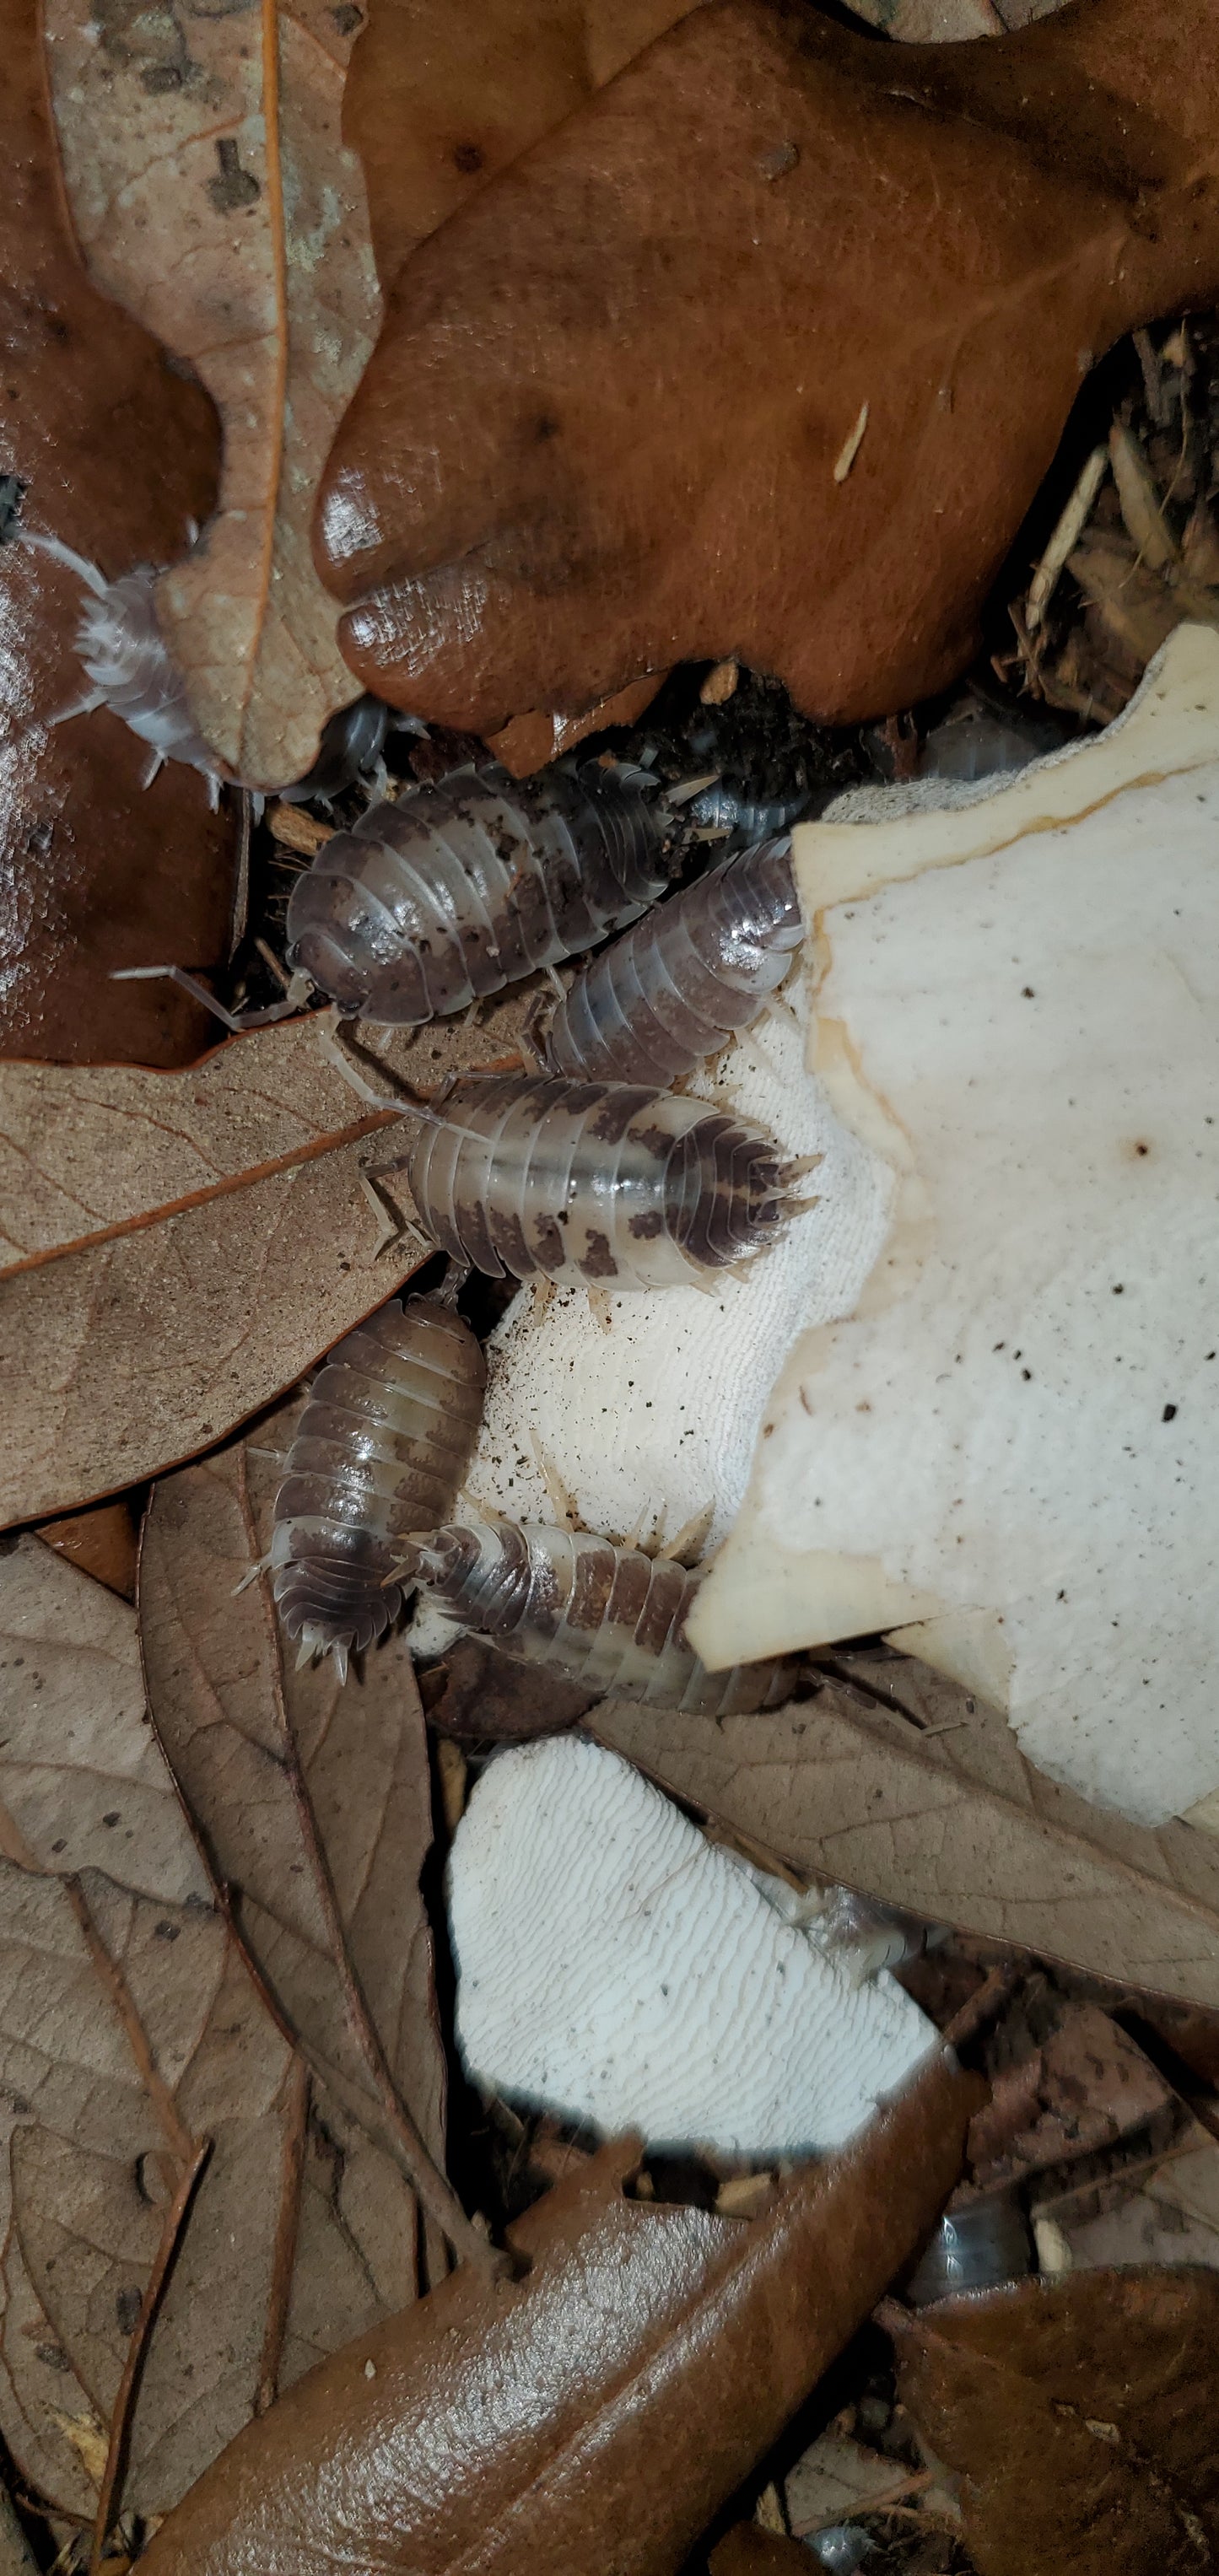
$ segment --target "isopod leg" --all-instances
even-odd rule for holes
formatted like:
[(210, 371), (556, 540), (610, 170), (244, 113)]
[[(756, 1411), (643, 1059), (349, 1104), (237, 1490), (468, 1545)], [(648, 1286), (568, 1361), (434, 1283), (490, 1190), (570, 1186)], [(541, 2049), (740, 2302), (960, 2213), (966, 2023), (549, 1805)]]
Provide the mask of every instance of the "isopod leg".
[(275, 1023), (300, 1012), (304, 996), (290, 992), (282, 1002), (256, 1011), (232, 1013), (196, 978), (178, 966), (158, 965), (111, 971), (109, 980), (145, 980), (160, 979), (169, 981), (207, 1010), (231, 1033), (240, 1034)]

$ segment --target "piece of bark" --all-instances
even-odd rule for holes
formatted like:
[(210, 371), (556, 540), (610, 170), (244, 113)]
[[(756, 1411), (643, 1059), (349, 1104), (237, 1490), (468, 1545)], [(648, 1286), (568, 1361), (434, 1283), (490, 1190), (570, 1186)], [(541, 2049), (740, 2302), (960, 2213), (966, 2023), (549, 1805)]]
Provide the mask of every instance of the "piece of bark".
[[(1211, 1837), (1177, 1820), (1156, 1830), (1132, 1825), (1047, 1779), (1025, 1760), (1006, 1721), (954, 1684), (909, 1660), (860, 1657), (842, 1667), (869, 1676), (876, 1696), (830, 1682), (811, 1701), (745, 1718), (708, 1720), (605, 1701), (590, 1721), (590, 1732), (643, 1767), (662, 1786), (796, 1866), (851, 1886), (922, 1918), (1063, 1960), (1100, 1976), (1205, 2005), (1219, 1992), (1219, 1858)], [(887, 1676), (893, 1710), (882, 1704), (875, 1675)]]
[(82, 1513), (65, 1515), (39, 1525), (37, 1534), (49, 1547), (127, 1601), (134, 1601), (138, 1542), (138, 1518), (128, 1497), (121, 1497), (111, 1502), (97, 1504)]
[[(582, 705), (678, 658), (737, 657), (781, 677), (806, 712), (838, 723), (886, 713), (944, 686), (972, 654), (984, 596), (1044, 473), (1091, 359), (1134, 323), (1219, 290), (1219, 151), (1210, 107), (1219, 73), (1217, 0), (1191, 0), (1153, 48), (1140, 0), (1098, 0), (982, 45), (885, 47), (789, 0), (715, 0), (688, 16), (423, 243), (393, 285), (380, 342), (333, 448), (320, 495), (317, 538), (322, 573), (349, 609), (340, 640), (365, 685), (425, 715), (488, 733), (525, 708)], [(867, 404), (866, 430), (844, 481), (833, 471)]]
[(1212, 2271), (1162, 2270), (1081, 2273), (946, 2301), (914, 2317), (886, 2302), (884, 2315), (898, 2345), (900, 2398), (937, 2460), (959, 2477), (965, 2544), (981, 2576), (1109, 2576), (1195, 2576), (1219, 2551), (1219, 2471), (1212, 2431), (1219, 2279)]
[[(201, 8), (184, 21), (157, 11), (96, 16), (89, 0), (49, 0), (47, 19), (52, 87), (72, 211), (92, 276), (202, 377), (225, 423), (219, 507), (189, 559), (157, 585), (157, 615), (188, 690), (195, 723), (230, 772), (255, 789), (283, 786), (309, 771), (326, 717), (351, 699), (350, 679), (336, 645), (334, 611), (313, 571), (308, 534), (313, 491), (336, 422), (354, 389), (376, 333), (380, 313), (359, 161), (341, 144), (340, 119), (347, 60), (360, 12), (305, 0), (251, 14), (246, 8)], [(180, 543), (150, 559), (164, 565), (187, 551)]]
[[(306, 1018), (230, 1040), (187, 1073), (0, 1065), (0, 1384), (7, 1434), (0, 1476), (0, 1524), (71, 1508), (174, 1464), (218, 1439), (278, 1395), (417, 1269), (428, 1250), (412, 1235), (376, 1258), (380, 1225), (359, 1185), (364, 1163), (393, 1159), (396, 1112), (366, 1107), (319, 1045), (318, 1029)], [(451, 1022), (421, 1030), (383, 1061), (423, 1087), (462, 1067), (511, 1063), (525, 1006), (518, 993), (491, 1009), (478, 1029)]]
[(463, 1637), (448, 1652), (429, 1679), (426, 1701), (429, 1723), (443, 1734), (464, 1742), (528, 1740), (539, 1735), (560, 1731), (576, 1722), (596, 1701), (597, 1695), (540, 1666), (514, 1662), (477, 1637)]
[(355, 2344), (247, 2432), (154, 2537), (143, 2564), (157, 2576), (321, 2576), (340, 2552), (349, 2563), (428, 2576), (571, 2576), (673, 2576), (700, 2532), (769, 2445), (929, 2224), (959, 2166), (964, 2125), (978, 2086), (942, 2056), (841, 2156), (798, 2172), (763, 2218), (733, 2221), (687, 2207), (650, 2207), (624, 2199), (620, 2184), (636, 2158), (631, 2143), (610, 2147), (536, 2204), (512, 2231), (512, 2244), (530, 2266), (521, 2279), (486, 2282), (464, 2267), (416, 2310)]
[(528, 777), (593, 733), (618, 725), (632, 725), (641, 717), (660, 687), (665, 674), (657, 672), (637, 681), (609, 698), (599, 700), (581, 715), (535, 713), (515, 718), (503, 731), (488, 738), (487, 747), (513, 777)]
[[(205, 1043), (206, 1015), (169, 985), (110, 983), (110, 969), (171, 958), (204, 972), (222, 962), (228, 940), (236, 849), (235, 808), (210, 813), (205, 780), (182, 766), (169, 767), (145, 790), (149, 747), (107, 710), (54, 723), (89, 687), (74, 647), (83, 589), (70, 570), (16, 541), (0, 545), (0, 597), (6, 642), (0, 686), (0, 848), (7, 889), (0, 925), (0, 1051), (79, 1064), (107, 1060), (183, 1063)], [(6, 187), (0, 225), (0, 328), (6, 385), (0, 471), (24, 486), (20, 524), (63, 541), (115, 579), (143, 562), (167, 562), (186, 550), (190, 522), (205, 519), (214, 501), (220, 440), (212, 406), (198, 384), (171, 370), (158, 343), (89, 284), (75, 248), (63, 199), (34, 0), (16, 0), (6, 19)]]
[(419, 1881), (432, 1836), (426, 1735), (406, 1639), (393, 1633), (364, 1657), (359, 1679), (346, 1688), (329, 1656), (300, 1668), (277, 1619), (266, 1563), (274, 1528), (274, 1499), (305, 1399), (299, 1394), (259, 1423), (255, 1440), (235, 1442), (154, 1486), (141, 1544), (139, 1607), (143, 1661), (151, 1718), (242, 1949), (298, 2047), (370, 2138), (398, 2161), (436, 2220), (466, 2246), (466, 2221), (443, 2180), (445, 2061), (434, 2005), (432, 1941)]

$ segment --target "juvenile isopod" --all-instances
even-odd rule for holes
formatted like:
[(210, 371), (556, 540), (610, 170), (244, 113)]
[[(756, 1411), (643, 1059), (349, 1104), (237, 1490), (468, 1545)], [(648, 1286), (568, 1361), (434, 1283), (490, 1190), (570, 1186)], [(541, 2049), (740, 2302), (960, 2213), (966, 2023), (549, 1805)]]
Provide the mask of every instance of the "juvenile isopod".
[(151, 748), (144, 784), (149, 786), (165, 762), (173, 760), (194, 767), (207, 779), (211, 804), (215, 807), (227, 772), (194, 724), (183, 680), (162, 637), (156, 613), (155, 592), (161, 571), (144, 565), (110, 582), (96, 566), (56, 538), (22, 530), (22, 541), (73, 571), (85, 591), (75, 649), (91, 685), (78, 701), (60, 711), (56, 723), (106, 706)]
[(586, 766), (575, 773), (557, 768), (520, 784), (492, 764), (468, 768), (370, 809), (351, 830), (334, 834), (293, 888), (287, 919), (288, 962), (347, 1012), (371, 1023), (416, 1025), (450, 1013), (593, 944), (638, 916), (670, 882), (673, 820), (637, 771)]
[(724, 1045), (731, 1033), (751, 1024), (784, 979), (803, 932), (791, 864), (790, 841), (784, 836), (739, 853), (652, 911), (592, 961), (569, 991), (550, 1025), (546, 1059), (553, 1072), (589, 1079), (670, 1084)]
[(460, 1078), (439, 1102), (403, 1113), (418, 1129), (406, 1156), (381, 1170), (403, 1168), (423, 1232), (457, 1262), (494, 1277), (542, 1275), (558, 1283), (619, 1290), (694, 1283), (770, 1245), (793, 1211), (792, 1185), (808, 1166), (785, 1161), (775, 1140), (749, 1121), (652, 1087), (509, 1075)]
[(270, 1557), (273, 1591), (287, 1636), (300, 1641), (302, 1661), (317, 1652), (331, 1652), (344, 1679), (349, 1654), (367, 1647), (383, 1632), (401, 1604), (402, 1588), (391, 1580), (406, 1535), (450, 1511), (477, 1438), (486, 1372), (481, 1347), (463, 1320), (439, 1299), (416, 1296), (388, 1304), (336, 1346), (312, 1384), (275, 1501), (275, 1524)]
[(592, 1689), (698, 1714), (729, 1715), (773, 1706), (790, 1696), (796, 1669), (793, 1661), (774, 1659), (710, 1673), (685, 1641), (684, 1628), (700, 1577), (663, 1558), (656, 1560), (592, 1534), (568, 1531), (538, 1523), (473, 1521), (441, 1527), (412, 1544), (404, 1571), (445, 1613), (516, 1659), (542, 1662)]

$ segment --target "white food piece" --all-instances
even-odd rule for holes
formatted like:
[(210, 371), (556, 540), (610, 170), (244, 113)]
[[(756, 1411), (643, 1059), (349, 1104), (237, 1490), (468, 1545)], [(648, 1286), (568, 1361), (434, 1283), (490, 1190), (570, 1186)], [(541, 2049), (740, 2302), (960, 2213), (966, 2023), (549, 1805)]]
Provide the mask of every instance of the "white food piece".
[(851, 1309), (883, 1245), (891, 1214), (893, 1175), (836, 1117), (819, 1081), (804, 1070), (805, 1007), (800, 988), (778, 1002), (712, 1066), (696, 1069), (690, 1091), (760, 1122), (793, 1156), (821, 1155), (801, 1191), (817, 1203), (796, 1218), (773, 1249), (708, 1291), (692, 1287), (590, 1300), (584, 1289), (518, 1295), (489, 1345), (485, 1421), (464, 1491), (476, 1509), (553, 1521), (568, 1496), (582, 1524), (606, 1536), (672, 1537), (711, 1503), (711, 1545), (725, 1537), (744, 1498), (763, 1411), (781, 1359), (797, 1333)]
[(463, 2060), (472, 2078), (515, 2098), (612, 2132), (637, 2128), (652, 2146), (704, 2146), (754, 2157), (830, 2149), (850, 2139), (938, 2041), (934, 2027), (887, 1973), (864, 1985), (770, 1903), (758, 1884), (623, 1759), (585, 1739), (559, 1736), (504, 1752), (487, 1765), (457, 1830), (449, 1861), (450, 1922), (458, 1975), (456, 2029)]
[(1047, 1774), (1149, 1826), (1192, 1808), (1204, 1824), (1219, 1810), (1218, 1591), (1214, 1562), (1219, 1443), (1219, 635), (1187, 626), (1170, 638), (1130, 708), (1104, 735), (1030, 768), (1013, 782), (928, 812), (925, 798), (869, 797), (866, 821), (819, 821), (795, 832), (796, 867), (818, 969), (810, 1057), (842, 1122), (886, 1158), (896, 1187), (885, 1250), (848, 1320), (803, 1335), (774, 1388), (746, 1502), (690, 1618), (691, 1641), (711, 1666), (880, 1629), (1005, 1706), (1026, 1755)]

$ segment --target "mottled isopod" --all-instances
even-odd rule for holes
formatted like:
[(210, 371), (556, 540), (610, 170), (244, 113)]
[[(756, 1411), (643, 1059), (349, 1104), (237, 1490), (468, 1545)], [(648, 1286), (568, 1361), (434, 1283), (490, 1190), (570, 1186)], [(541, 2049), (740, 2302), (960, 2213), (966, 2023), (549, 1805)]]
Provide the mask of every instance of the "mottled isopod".
[(797, 1667), (789, 1660), (768, 1660), (711, 1674), (684, 1640), (684, 1627), (700, 1578), (669, 1560), (655, 1559), (591, 1534), (561, 1530), (544, 1524), (476, 1521), (438, 1528), (411, 1547), (407, 1579), (419, 1581), (444, 1612), (515, 1658), (542, 1662), (593, 1689), (689, 1712), (722, 1716), (773, 1706), (789, 1696)]
[(457, 1261), (494, 1277), (543, 1275), (558, 1283), (627, 1290), (707, 1282), (709, 1274), (767, 1247), (792, 1213), (791, 1185), (807, 1166), (788, 1163), (766, 1131), (743, 1119), (649, 1086), (588, 1083), (510, 1075), (462, 1078), (438, 1104), (403, 1114), (419, 1121), (417, 1137), (401, 1162), (381, 1169), (404, 1168), (423, 1232)]
[(547, 1041), (547, 1062), (555, 1072), (587, 1079), (670, 1084), (724, 1045), (729, 1035), (753, 1022), (784, 978), (803, 933), (787, 837), (762, 843), (733, 857), (647, 915), (598, 956), (577, 979), (553, 1018)]
[(406, 1534), (450, 1511), (478, 1434), (485, 1380), (484, 1356), (475, 1337), (455, 1311), (436, 1298), (414, 1297), (389, 1303), (335, 1347), (316, 1378), (289, 1452), (286, 1474), (277, 1494), (270, 1564), (280, 1618), (289, 1637), (300, 1640), (302, 1655), (330, 1651), (344, 1678), (348, 1654), (368, 1646), (383, 1632), (401, 1604), (402, 1590), (390, 1580)]
[(416, 1025), (449, 1013), (584, 948), (637, 917), (669, 883), (671, 817), (641, 786), (641, 772), (586, 766), (574, 773), (558, 768), (519, 784), (491, 765), (469, 768), (370, 809), (352, 830), (334, 834), (293, 888), (287, 919), (288, 959), (347, 1012), (374, 1023)]

